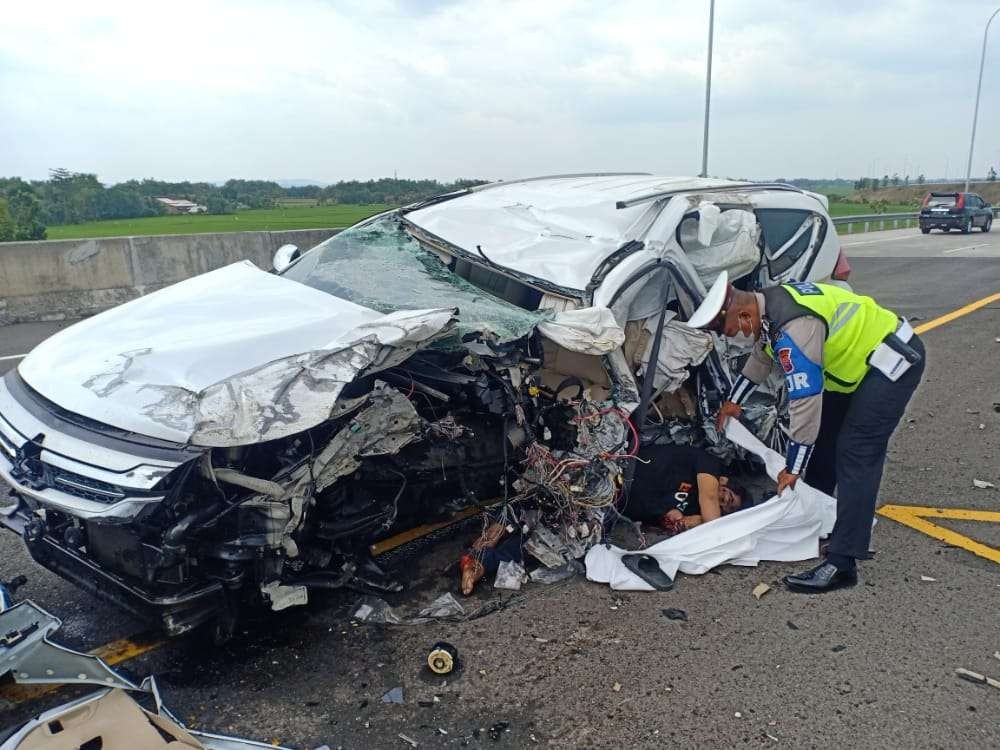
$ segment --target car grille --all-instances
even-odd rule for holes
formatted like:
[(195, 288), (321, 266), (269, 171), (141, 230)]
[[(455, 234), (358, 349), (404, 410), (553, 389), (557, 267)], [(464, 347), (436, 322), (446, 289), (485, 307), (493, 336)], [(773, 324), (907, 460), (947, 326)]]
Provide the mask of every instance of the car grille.
[(58, 467), (44, 464), (44, 470), (47, 486), (73, 496), (100, 503), (110, 504), (126, 498), (127, 494), (123, 489), (114, 485), (73, 473)]

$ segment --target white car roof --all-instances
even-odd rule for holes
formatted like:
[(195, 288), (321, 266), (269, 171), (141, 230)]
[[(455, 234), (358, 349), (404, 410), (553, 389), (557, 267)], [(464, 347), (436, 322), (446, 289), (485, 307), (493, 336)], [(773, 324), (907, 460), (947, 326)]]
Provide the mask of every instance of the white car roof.
[(617, 204), (653, 194), (671, 192), (697, 192), (701, 190), (744, 186), (748, 183), (692, 177), (673, 177), (636, 173), (557, 176), (491, 184), (464, 195), (409, 212), (407, 219), (444, 240), (471, 253), (481, 254), (497, 265), (570, 289), (584, 290), (599, 265), (624, 243), (629, 228), (651, 208), (651, 200), (619, 209)]

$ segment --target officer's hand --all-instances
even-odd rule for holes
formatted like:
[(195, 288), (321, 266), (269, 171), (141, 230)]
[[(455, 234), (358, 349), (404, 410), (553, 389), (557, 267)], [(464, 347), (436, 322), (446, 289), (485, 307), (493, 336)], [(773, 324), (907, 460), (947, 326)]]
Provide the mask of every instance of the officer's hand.
[(777, 494), (780, 496), (786, 488), (793, 488), (799, 477), (799, 475), (788, 472), (786, 469), (782, 469), (777, 478)]
[(723, 434), (727, 420), (731, 417), (738, 418), (742, 415), (742, 410), (741, 406), (731, 401), (725, 401), (722, 405), (718, 413), (716, 424), (717, 429), (720, 434)]

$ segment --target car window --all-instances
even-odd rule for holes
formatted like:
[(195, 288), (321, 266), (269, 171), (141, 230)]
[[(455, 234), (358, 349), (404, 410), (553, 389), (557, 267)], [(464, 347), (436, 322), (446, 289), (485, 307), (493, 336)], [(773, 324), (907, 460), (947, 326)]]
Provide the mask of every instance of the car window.
[(382, 313), (409, 310), (455, 307), (459, 309), (458, 336), (445, 340), (441, 346), (458, 346), (462, 335), (486, 331), (501, 343), (528, 335), (538, 323), (551, 317), (551, 313), (524, 310), (479, 288), (452, 271), (434, 254), (425, 249), (406, 232), (397, 216), (389, 215), (343, 231), (315, 247), (284, 272), (282, 276)]
[(946, 195), (929, 195), (926, 201), (927, 207), (931, 207), (940, 206), (944, 207), (949, 206), (954, 206), (957, 201), (957, 194), (948, 194)]
[[(793, 266), (810, 247), (821, 245), (826, 233), (826, 221), (811, 211), (786, 209), (759, 209), (755, 212), (761, 226), (765, 253), (771, 277), (775, 277), (783, 273)], [(820, 224), (818, 232), (814, 232), (817, 220)]]

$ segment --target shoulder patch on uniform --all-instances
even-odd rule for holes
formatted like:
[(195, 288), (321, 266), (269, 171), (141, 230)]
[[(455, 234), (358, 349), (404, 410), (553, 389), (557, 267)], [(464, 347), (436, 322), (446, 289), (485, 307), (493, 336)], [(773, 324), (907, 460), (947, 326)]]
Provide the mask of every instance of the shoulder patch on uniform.
[(787, 333), (782, 331), (775, 343), (774, 356), (781, 366), (785, 376), (785, 381), (789, 399), (793, 400), (810, 397), (822, 393), (824, 386), (824, 375), (822, 367), (811, 360), (806, 356)]
[(788, 285), (801, 295), (812, 295), (819, 296), (823, 295), (823, 291), (815, 284), (810, 282), (791, 282)]
[(794, 365), (792, 361), (792, 348), (787, 347), (777, 350), (778, 360), (783, 370), (786, 374), (794, 371)]

